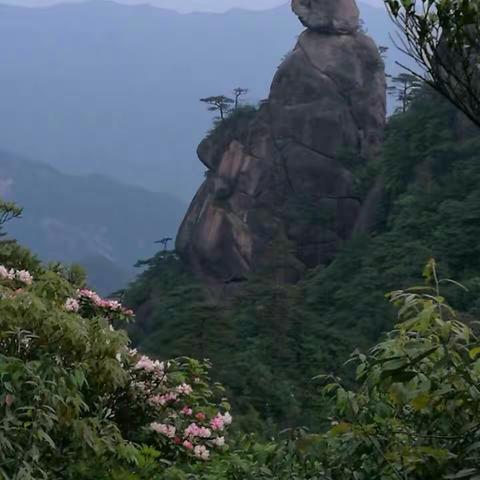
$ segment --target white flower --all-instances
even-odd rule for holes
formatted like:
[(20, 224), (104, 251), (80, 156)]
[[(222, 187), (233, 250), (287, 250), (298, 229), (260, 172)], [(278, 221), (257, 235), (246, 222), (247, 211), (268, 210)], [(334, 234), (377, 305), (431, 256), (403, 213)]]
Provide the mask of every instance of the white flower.
[(9, 280), (11, 279), (10, 274), (7, 268), (2, 265), (0, 265), (0, 279), (5, 280)]
[(64, 307), (67, 311), (74, 312), (78, 312), (80, 307), (79, 301), (73, 298), (68, 298), (65, 303)]
[(185, 383), (181, 385), (179, 385), (176, 389), (176, 390), (179, 394), (190, 395), (193, 391), (192, 387), (189, 385)]
[(21, 271), (17, 271), (15, 275), (17, 279), (18, 280), (27, 285), (31, 285), (33, 280), (33, 278), (31, 274), (28, 271), (24, 270), (19, 270)]
[(223, 437), (218, 437), (212, 440), (212, 442), (215, 446), (220, 447), (224, 446), (225, 444), (225, 437), (221, 436)]
[(12, 280), (16, 279), (21, 282), (27, 285), (31, 285), (33, 278), (29, 272), (25, 270), (18, 270), (12, 269), (8, 270), (4, 265), (0, 265), (0, 279), (5, 280)]
[(156, 422), (154, 422), (150, 424), (150, 426), (151, 430), (164, 435), (169, 438), (174, 438), (176, 433), (176, 428), (170, 425), (163, 424)]
[(144, 370), (148, 372), (151, 372), (155, 370), (155, 365), (153, 361), (149, 358), (146, 356), (142, 356), (138, 361), (136, 365), (135, 364), (135, 369), (140, 370)]
[(198, 458), (204, 460), (208, 460), (210, 455), (209, 451), (208, 450), (205, 446), (201, 445), (197, 445), (194, 449), (194, 455)]
[(232, 423), (233, 419), (230, 413), (228, 412), (226, 412), (222, 417), (223, 421), (225, 425), (230, 425)]

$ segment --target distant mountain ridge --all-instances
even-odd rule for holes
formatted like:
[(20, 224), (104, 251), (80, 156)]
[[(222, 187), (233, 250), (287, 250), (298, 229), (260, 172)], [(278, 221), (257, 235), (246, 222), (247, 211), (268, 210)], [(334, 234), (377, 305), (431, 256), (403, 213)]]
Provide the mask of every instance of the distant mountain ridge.
[[(117, 3), (132, 5), (150, 4), (157, 7), (174, 10), (183, 13), (190, 13), (196, 11), (224, 12), (234, 8), (240, 8), (248, 10), (265, 10), (279, 6), (289, 2), (286, 0), (240, 0), (201, 0), (183, 0), (180, 2), (176, 0), (116, 0)], [(2, 3), (17, 6), (37, 7), (42, 7), (65, 3), (79, 3), (86, 0), (2, 0)], [(377, 7), (381, 7), (381, 0), (365, 0), (365, 3)]]
[[(29, 9), (3, 6), (0, 17), (0, 38), (3, 63), (9, 67), (0, 70), (0, 97), (4, 121), (0, 133), (0, 145), (4, 148), (52, 165), (66, 172), (80, 174), (100, 173), (156, 191), (165, 191), (189, 199), (202, 180), (203, 170), (196, 158), (195, 148), (211, 125), (212, 116), (199, 101), (201, 97), (229, 92), (237, 86), (250, 88), (249, 100), (255, 102), (267, 96), (271, 78), (281, 60), (303, 28), (286, 5), (267, 11), (256, 12), (235, 10), (221, 15), (202, 13), (182, 15), (148, 6), (128, 7), (105, 1), (94, 1), (88, 3), (61, 5), (46, 9)], [(370, 33), (380, 44), (388, 43), (388, 20), (384, 10), (363, 6), (363, 15)]]
[(46, 261), (80, 262), (85, 264), (95, 283), (104, 294), (124, 286), (133, 276), (133, 266), (138, 259), (151, 257), (159, 247), (153, 243), (163, 236), (174, 236), (186, 206), (170, 195), (150, 192), (141, 188), (124, 185), (103, 176), (83, 176), (66, 175), (47, 165), (33, 162), (0, 150), (0, 196), (16, 202), (25, 209), (22, 219), (9, 223), (7, 229), (9, 234), (31, 249)]
[[(287, 3), (287, 0), (264, 0), (260, 2), (257, 0), (243, 0), (240, 2), (233, 0), (181, 0), (181, 2), (173, 0), (113, 0), (118, 4), (138, 6), (139, 5), (150, 5), (154, 7), (172, 10), (182, 13), (188, 13), (201, 11), (222, 13), (235, 8), (247, 10), (267, 10)], [(91, 1), (100, 2), (104, 0), (2, 0), (0, 4), (4, 4), (21, 7), (40, 8), (72, 3), (83, 3)]]

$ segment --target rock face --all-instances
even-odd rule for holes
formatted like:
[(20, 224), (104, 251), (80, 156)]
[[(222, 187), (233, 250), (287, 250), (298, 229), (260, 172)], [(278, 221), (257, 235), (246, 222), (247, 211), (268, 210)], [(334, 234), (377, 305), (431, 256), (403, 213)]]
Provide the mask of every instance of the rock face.
[(359, 10), (354, 0), (292, 0), (292, 9), (306, 27), (321, 33), (344, 34), (353, 34), (358, 30), (359, 22)]
[(199, 146), (199, 158), (208, 168), (207, 177), (194, 199), (177, 236), (177, 250), (197, 274), (215, 283), (226, 283), (243, 279), (266, 259), (276, 243), (289, 247), (282, 260), (287, 280), (296, 280), (304, 269), (327, 263), (332, 260), (340, 245), (359, 229), (356, 223), (368, 224), (362, 211), (367, 195), (358, 193), (356, 174), (377, 152), (382, 140), (385, 121), (385, 83), (384, 66), (374, 42), (358, 29), (358, 10), (353, 0), (293, 0), (292, 9), (308, 28), (301, 35), (296, 46), (279, 67), (272, 84), (269, 97), (259, 110), (247, 119), (236, 112)]

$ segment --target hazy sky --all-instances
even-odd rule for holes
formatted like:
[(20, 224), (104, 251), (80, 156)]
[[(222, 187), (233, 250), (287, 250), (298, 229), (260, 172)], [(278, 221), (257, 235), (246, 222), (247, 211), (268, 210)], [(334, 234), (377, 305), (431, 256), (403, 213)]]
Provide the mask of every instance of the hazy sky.
[[(222, 12), (234, 7), (240, 7), (250, 9), (268, 9), (286, 3), (288, 0), (115, 0), (120, 3), (131, 4), (143, 4), (148, 3), (160, 7), (172, 9), (185, 13), (193, 11), (211, 11)], [(60, 3), (67, 3), (80, 2), (85, 0), (0, 0), (0, 3), (20, 6), (39, 7)], [(383, 0), (360, 0), (366, 3), (377, 6), (382, 6)]]

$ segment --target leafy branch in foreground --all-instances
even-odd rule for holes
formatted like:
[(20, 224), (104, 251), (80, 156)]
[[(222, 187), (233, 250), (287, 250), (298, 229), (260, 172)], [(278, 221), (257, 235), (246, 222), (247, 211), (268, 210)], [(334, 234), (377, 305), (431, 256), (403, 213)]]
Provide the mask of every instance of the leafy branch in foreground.
[(405, 66), (400, 65), (413, 74), (421, 78), (449, 100), (467, 116), (471, 121), (480, 127), (480, 2), (476, 0), (384, 0), (387, 8), (394, 22), (401, 32), (399, 49), (417, 63), (424, 73), (420, 74)]
[(367, 355), (356, 353), (351, 360), (358, 362), (357, 377), (361, 387), (355, 392), (346, 389), (336, 380), (325, 387), (325, 392), (334, 398), (336, 409), (332, 421), (333, 425), (325, 440), (327, 446), (323, 456), (333, 479), (370, 479), (414, 480), (454, 479), (478, 479), (480, 446), (480, 340), (469, 327), (459, 320), (455, 311), (449, 307), (440, 291), (442, 283), (457, 283), (447, 279), (439, 279), (435, 262), (431, 260), (424, 271), (428, 286), (396, 291), (387, 296), (398, 309), (399, 322), (393, 331)]

